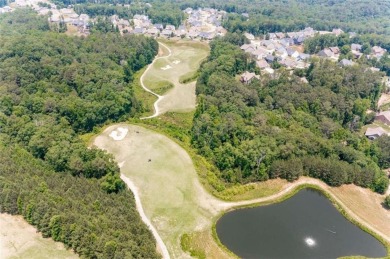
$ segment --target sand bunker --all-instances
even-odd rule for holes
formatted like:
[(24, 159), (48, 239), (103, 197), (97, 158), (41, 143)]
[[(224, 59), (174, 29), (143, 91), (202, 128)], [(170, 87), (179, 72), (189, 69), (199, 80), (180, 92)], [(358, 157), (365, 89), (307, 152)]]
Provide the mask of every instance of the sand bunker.
[(161, 68), (163, 70), (167, 70), (173, 68), (169, 65), (166, 66)]
[(178, 64), (182, 62), (180, 60), (176, 60), (171, 63), (176, 64)]
[(111, 138), (117, 141), (123, 140), (126, 136), (128, 132), (128, 128), (118, 127), (117, 130), (112, 131), (109, 135)]

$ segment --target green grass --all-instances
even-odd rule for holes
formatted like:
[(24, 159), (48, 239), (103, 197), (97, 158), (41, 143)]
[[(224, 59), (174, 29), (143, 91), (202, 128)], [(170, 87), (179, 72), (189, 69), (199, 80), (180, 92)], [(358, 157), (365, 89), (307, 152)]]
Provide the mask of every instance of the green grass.
[(145, 71), (146, 67), (135, 74), (133, 84), (133, 89), (135, 98), (141, 103), (142, 110), (141, 113), (140, 117), (151, 116), (154, 112), (153, 104), (157, 99), (157, 97), (148, 92), (145, 91), (142, 87), (140, 83), (140, 78)]
[[(209, 52), (209, 46), (201, 43), (182, 40), (178, 41), (160, 40), (170, 48), (172, 53), (170, 57), (164, 57), (160, 55), (160, 57), (150, 68), (144, 77), (144, 83), (146, 87), (160, 95), (164, 95), (166, 97), (159, 103), (159, 107), (162, 112), (171, 111), (190, 111), (195, 109), (195, 87), (193, 83), (196, 79), (197, 75), (197, 71), (201, 63), (207, 56)], [(145, 106), (151, 107), (151, 111), (153, 111), (153, 104), (145, 103)], [(136, 96), (143, 101), (143, 97), (137, 91)], [(163, 47), (159, 48), (167, 55), (167, 50)], [(170, 65), (170, 69), (163, 70), (162, 68)]]
[(100, 148), (105, 149), (113, 155), (119, 163), (125, 162), (120, 171), (132, 180), (139, 190), (141, 200), (146, 214), (156, 228), (169, 249), (172, 257), (175, 258), (182, 256), (182, 251), (180, 243), (180, 239), (183, 234), (193, 231), (197, 226), (207, 224), (213, 216), (210, 211), (201, 208), (202, 204), (198, 199), (198, 190), (194, 184), (197, 178), (197, 174), (191, 159), (185, 151), (176, 143), (170, 139), (162, 135), (147, 129), (133, 125), (128, 125), (122, 124), (129, 128), (128, 136), (122, 141), (118, 142), (112, 140), (109, 136), (110, 132), (116, 128), (116, 126), (109, 127), (95, 139), (95, 143)]
[(151, 87), (148, 89), (151, 89), (156, 93), (160, 95), (162, 95), (166, 94), (169, 90), (173, 88), (174, 86), (171, 82), (167, 81), (158, 81), (151, 84), (147, 84), (148, 87)]
[(199, 73), (197, 72), (190, 72), (188, 73), (183, 75), (179, 78), (179, 82), (182, 84), (186, 84), (191, 82), (196, 81), (199, 75)]

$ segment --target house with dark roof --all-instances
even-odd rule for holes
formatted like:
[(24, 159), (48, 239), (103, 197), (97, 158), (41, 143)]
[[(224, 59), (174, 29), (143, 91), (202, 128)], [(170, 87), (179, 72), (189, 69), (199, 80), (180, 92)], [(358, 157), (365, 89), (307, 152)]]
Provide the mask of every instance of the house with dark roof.
[(375, 118), (375, 120), (381, 121), (382, 122), (387, 125), (390, 125), (390, 111), (384, 111), (379, 113), (378, 113)]
[(319, 52), (318, 53), (317, 55), (321, 57), (330, 58), (334, 56), (334, 54), (330, 49), (326, 48), (327, 49), (324, 49)]
[(154, 27), (159, 30), (162, 31), (164, 28), (165, 27), (161, 24), (154, 24)]
[(366, 133), (365, 131), (365, 136), (370, 139), (373, 140), (383, 135), (390, 135), (381, 127), (378, 127), (374, 128), (367, 128)]
[(275, 61), (275, 56), (269, 54), (269, 55), (266, 56), (265, 59), (268, 63), (271, 63)]

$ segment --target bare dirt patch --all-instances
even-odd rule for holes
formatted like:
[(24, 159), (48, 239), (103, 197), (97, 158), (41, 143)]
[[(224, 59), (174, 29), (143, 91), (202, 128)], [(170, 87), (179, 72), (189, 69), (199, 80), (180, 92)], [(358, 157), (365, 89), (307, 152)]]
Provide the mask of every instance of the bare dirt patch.
[(21, 216), (15, 216), (7, 214), (0, 214), (0, 257), (4, 259), (18, 258), (41, 259), (50, 259), (54, 258), (63, 259), (67, 259), (80, 258), (71, 251), (66, 249), (62, 243), (56, 242), (49, 238), (43, 238), (41, 234), (32, 226), (27, 223)]
[(380, 107), (389, 103), (390, 103), (390, 94), (387, 94), (383, 93), (378, 101), (378, 108), (380, 108)]

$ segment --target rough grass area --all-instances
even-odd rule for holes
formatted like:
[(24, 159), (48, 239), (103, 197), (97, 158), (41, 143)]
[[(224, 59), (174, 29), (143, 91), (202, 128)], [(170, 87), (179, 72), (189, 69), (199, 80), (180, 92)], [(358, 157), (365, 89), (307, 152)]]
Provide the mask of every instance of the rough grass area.
[(5, 259), (23, 258), (34, 259), (67, 259), (80, 258), (71, 251), (66, 249), (62, 243), (56, 242), (49, 238), (43, 238), (34, 227), (30, 225), (20, 216), (15, 216), (7, 214), (0, 214), (0, 258)]
[(244, 185), (239, 185), (228, 187), (224, 190), (218, 193), (218, 197), (224, 200), (231, 201), (237, 201), (248, 200), (265, 197), (272, 195), (281, 191), (285, 187), (288, 182), (283, 179), (272, 179), (267, 181), (263, 182), (252, 183)]
[(145, 91), (142, 87), (140, 83), (140, 78), (146, 69), (147, 68), (144, 68), (136, 73), (134, 79), (133, 84), (133, 88), (134, 94), (136, 98), (140, 103), (142, 108), (142, 111), (141, 111), (143, 115), (141, 117), (153, 114), (154, 110), (153, 105), (154, 103), (157, 99), (157, 97), (150, 93)]
[(385, 234), (390, 237), (390, 210), (384, 207), (383, 203), (384, 199), (384, 196), (373, 192), (368, 189), (366, 189), (352, 185), (346, 185), (339, 187), (335, 188), (331, 188), (331, 192), (345, 204), (357, 215), (362, 219), (371, 225), (375, 227)]
[[(122, 165), (121, 173), (131, 179), (138, 188), (141, 200), (146, 214), (159, 233), (169, 250), (173, 259), (183, 256), (180, 241), (182, 235), (198, 229), (208, 229), (211, 225), (211, 218), (216, 213), (218, 202), (203, 190), (198, 180), (196, 171), (189, 155), (177, 143), (162, 135), (139, 126), (124, 124), (119, 124), (107, 128), (102, 134), (95, 138), (94, 144), (100, 148), (104, 149), (113, 154), (118, 163)], [(116, 142), (108, 135), (119, 127), (125, 127), (129, 129), (125, 139)]]
[[(146, 73), (143, 81), (146, 87), (151, 90), (160, 95), (164, 95), (164, 98), (159, 102), (158, 106), (161, 113), (172, 111), (178, 111), (185, 112), (194, 111), (196, 102), (195, 85), (194, 80), (201, 62), (206, 58), (209, 52), (209, 46), (200, 42), (194, 42), (182, 40), (161, 41), (172, 51), (169, 57), (169, 51), (164, 46), (160, 45), (159, 57), (162, 57), (154, 63), (150, 69)], [(144, 102), (145, 105), (148, 104), (150, 108), (145, 109), (143, 116), (148, 116), (153, 111), (152, 104)], [(144, 96), (140, 95), (138, 90), (135, 92), (137, 99), (143, 101)], [(186, 79), (185, 82), (181, 79)]]
[(170, 89), (174, 88), (173, 82), (172, 84), (171, 82), (164, 80), (160, 80), (162, 81), (157, 81), (146, 83), (148, 82), (145, 82), (152, 91), (160, 95), (163, 95), (167, 93)]

